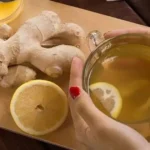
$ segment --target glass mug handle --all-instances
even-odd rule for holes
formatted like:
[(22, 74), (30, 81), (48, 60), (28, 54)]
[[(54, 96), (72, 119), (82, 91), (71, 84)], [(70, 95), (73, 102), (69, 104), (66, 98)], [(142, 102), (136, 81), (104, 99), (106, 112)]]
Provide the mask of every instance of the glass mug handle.
[(95, 31), (92, 31), (88, 34), (87, 39), (88, 44), (90, 51), (91, 52), (95, 50), (98, 46), (98, 45), (104, 41), (105, 40), (101, 32), (97, 30), (93, 30)]

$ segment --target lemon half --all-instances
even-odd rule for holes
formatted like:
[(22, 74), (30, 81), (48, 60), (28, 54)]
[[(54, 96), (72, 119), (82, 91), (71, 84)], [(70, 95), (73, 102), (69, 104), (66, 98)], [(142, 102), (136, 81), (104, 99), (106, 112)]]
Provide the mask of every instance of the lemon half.
[(11, 99), (10, 110), (11, 114), (15, 122), (20, 129), (25, 132), (32, 135), (43, 135), (53, 131), (60, 127), (65, 120), (67, 116), (68, 112), (68, 105), (67, 98), (65, 94), (61, 88), (55, 84), (51, 82), (42, 80), (34, 80), (29, 82), (28, 82), (19, 87), (14, 94), (12, 100)]
[(110, 114), (113, 118), (117, 118), (119, 115), (122, 108), (122, 99), (118, 90), (112, 85), (108, 83), (102, 82), (99, 82), (95, 83), (91, 85), (90, 84), (90, 89), (92, 93), (99, 101), (103, 106)]

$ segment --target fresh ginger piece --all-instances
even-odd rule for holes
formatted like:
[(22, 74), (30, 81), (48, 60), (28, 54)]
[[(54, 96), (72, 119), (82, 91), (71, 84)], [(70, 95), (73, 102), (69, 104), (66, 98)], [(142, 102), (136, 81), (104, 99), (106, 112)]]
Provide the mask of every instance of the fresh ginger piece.
[(28, 81), (32, 80), (36, 78), (36, 72), (30, 68), (25, 66), (18, 65), (18, 66), (9, 67), (9, 69), (8, 74), (4, 76), (0, 82), (0, 86), (4, 87), (5, 88), (13, 86), (18, 86)]
[(83, 45), (85, 41), (85, 37), (84, 33), (85, 34), (82, 28), (78, 25), (74, 23), (64, 23), (66, 24), (62, 24), (62, 25), (59, 32), (49, 39), (43, 43), (42, 44), (43, 47), (50, 47), (59, 45), (63, 44), (67, 45), (71, 45), (82, 49), (82, 45)]
[(61, 45), (48, 49), (37, 47), (35, 52), (32, 53), (30, 57), (30, 63), (49, 76), (55, 78), (60, 76), (64, 72), (68, 72), (70, 69), (71, 63), (74, 56), (78, 57), (84, 61), (85, 59), (84, 55), (81, 51), (81, 50), (73, 46), (65, 45)]
[[(39, 15), (26, 21), (14, 35), (7, 40), (3, 41), (0, 41), (0, 77), (4, 77), (3, 78), (1, 85), (7, 87), (11, 85), (15, 84), (15, 82), (10, 81), (9, 74), (8, 67), (12, 65), (19, 65), (25, 63), (30, 63), (40, 70), (45, 73), (51, 77), (55, 78), (61, 76), (63, 72), (67, 72), (70, 70), (71, 62), (73, 57), (78, 57), (85, 61), (84, 53), (77, 47), (81, 48), (85, 38), (83, 29), (77, 25), (72, 23), (62, 24), (60, 18), (56, 13), (49, 11), (44, 11)], [(50, 48), (44, 48), (42, 45), (43, 42), (49, 40), (53, 41), (54, 39), (59, 41), (54, 47)], [(62, 45), (66, 43), (68, 45)], [(18, 74), (18, 80), (20, 80)]]
[[(27, 38), (27, 33), (28, 34), (30, 35), (28, 36), (41, 44), (41, 42), (43, 42), (57, 34), (61, 28), (62, 23), (59, 17), (55, 12), (49, 11), (43, 11), (42, 13), (37, 16), (30, 19), (25, 22), (23, 26), (19, 29), (18, 34), (20, 36)], [(23, 36), (22, 32), (26, 34), (26, 36)], [(30, 40), (29, 38), (28, 41)]]
[(8, 39), (12, 34), (12, 29), (9, 25), (5, 24), (1, 24), (3, 25), (0, 25), (0, 39)]

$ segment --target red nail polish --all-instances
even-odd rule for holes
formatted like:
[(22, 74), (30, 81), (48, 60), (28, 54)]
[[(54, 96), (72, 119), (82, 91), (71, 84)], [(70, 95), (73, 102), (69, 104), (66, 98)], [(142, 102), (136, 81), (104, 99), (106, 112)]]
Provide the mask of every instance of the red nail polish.
[(79, 87), (70, 87), (69, 91), (72, 98), (74, 99), (80, 95), (80, 91)]

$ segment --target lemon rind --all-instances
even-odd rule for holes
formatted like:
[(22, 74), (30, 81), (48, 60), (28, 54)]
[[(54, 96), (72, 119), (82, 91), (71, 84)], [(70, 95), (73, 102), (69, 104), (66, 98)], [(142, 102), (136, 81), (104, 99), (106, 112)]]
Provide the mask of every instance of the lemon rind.
[[(65, 121), (68, 114), (68, 103), (66, 94), (64, 92), (59, 86), (52, 82), (43, 80), (33, 80), (28, 82), (27, 82), (22, 85), (17, 89), (12, 98), (10, 105), (10, 111), (13, 118), (17, 126), (23, 131), (29, 134), (37, 136), (44, 135), (48, 133), (52, 132), (58, 129), (64, 122)], [(51, 85), (53, 87), (57, 88), (59, 94), (60, 92), (61, 94), (64, 98), (62, 99), (65, 101), (66, 105), (63, 117), (57, 122), (57, 124), (52, 127), (51, 128), (40, 132), (41, 131), (36, 131), (31, 128), (27, 128), (23, 125), (22, 124), (19, 120), (19, 118), (18, 118), (16, 113), (15, 112), (15, 107), (12, 106), (15, 106), (15, 102), (18, 100), (16, 98), (20, 92), (24, 89), (36, 84), (40, 84), (40, 83), (47, 85)]]
[(122, 107), (122, 99), (119, 92), (116, 87), (111, 84), (104, 82), (99, 82), (92, 84), (89, 86), (91, 91), (95, 89), (97, 89), (97, 87), (101, 86), (105, 85), (103, 86), (110, 87), (112, 90), (113, 88), (113, 92), (114, 90), (116, 94), (117, 92), (118, 100), (119, 98), (117, 105), (115, 106), (115, 110), (114, 108), (110, 113), (109, 111), (110, 115), (114, 118), (117, 118), (119, 115), (121, 111)]

